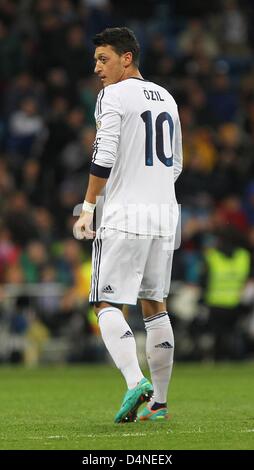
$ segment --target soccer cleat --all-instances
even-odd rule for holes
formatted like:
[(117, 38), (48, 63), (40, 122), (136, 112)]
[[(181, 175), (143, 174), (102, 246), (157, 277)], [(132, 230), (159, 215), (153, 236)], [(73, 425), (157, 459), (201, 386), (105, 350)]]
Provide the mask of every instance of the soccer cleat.
[(152, 410), (147, 406), (138, 414), (137, 421), (151, 421), (168, 420), (169, 418), (168, 412), (167, 408), (163, 407), (156, 410)]
[(116, 415), (114, 419), (115, 423), (119, 423), (135, 421), (137, 415), (137, 411), (140, 405), (146, 401), (150, 401), (153, 393), (153, 388), (150, 382), (145, 378), (143, 378), (134, 389), (128, 390), (125, 395), (121, 407), (119, 411)]

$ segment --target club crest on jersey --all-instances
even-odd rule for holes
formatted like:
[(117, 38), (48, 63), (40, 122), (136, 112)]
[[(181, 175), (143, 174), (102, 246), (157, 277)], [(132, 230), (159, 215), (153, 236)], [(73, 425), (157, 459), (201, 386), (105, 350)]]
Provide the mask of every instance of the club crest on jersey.
[(98, 120), (96, 122), (96, 128), (98, 131), (101, 127), (101, 122), (102, 121)]

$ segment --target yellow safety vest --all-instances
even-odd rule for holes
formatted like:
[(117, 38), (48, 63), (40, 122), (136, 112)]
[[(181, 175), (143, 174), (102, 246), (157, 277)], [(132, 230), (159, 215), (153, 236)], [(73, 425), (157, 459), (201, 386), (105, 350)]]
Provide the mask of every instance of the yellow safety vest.
[[(90, 288), (92, 268), (91, 258), (89, 260), (85, 262), (79, 270), (77, 278), (77, 294), (80, 298), (88, 300)], [(97, 335), (101, 334), (100, 333), (97, 317), (94, 310), (92, 306), (89, 306), (87, 313), (87, 320), (93, 333)]]
[(242, 248), (237, 248), (231, 257), (226, 256), (224, 253), (212, 248), (207, 250), (205, 257), (208, 265), (208, 285), (205, 297), (206, 303), (210, 306), (215, 306), (223, 308), (235, 308), (239, 303), (241, 298), (242, 290), (248, 277), (250, 269), (250, 255), (248, 251)]
[(76, 274), (75, 279), (76, 280), (75, 285), (76, 291), (76, 295), (82, 299), (88, 299), (90, 288), (91, 277), (92, 267), (91, 260), (90, 260), (83, 262), (82, 266), (79, 266), (75, 274)]

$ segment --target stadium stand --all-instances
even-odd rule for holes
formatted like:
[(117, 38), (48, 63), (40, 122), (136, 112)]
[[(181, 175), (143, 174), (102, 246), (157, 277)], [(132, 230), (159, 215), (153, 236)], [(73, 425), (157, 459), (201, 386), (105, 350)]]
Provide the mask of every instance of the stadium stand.
[[(0, 337), (0, 362), (23, 362), (33, 364), (43, 361), (99, 361), (105, 359), (94, 314), (88, 304), (91, 246), (90, 242), (81, 243), (74, 239), (72, 229), (75, 219), (72, 209), (83, 200), (95, 133), (93, 112), (100, 85), (93, 73), (93, 55), (92, 36), (107, 26), (127, 25), (135, 31), (143, 49), (141, 68), (143, 75), (167, 88), (177, 101), (182, 125), (184, 152), (184, 171), (177, 184), (177, 198), (182, 207), (182, 244), (175, 254), (172, 288), (168, 301), (177, 341), (176, 360), (213, 359), (214, 339), (209, 321), (209, 307), (204, 296), (207, 252), (216, 246), (220, 235), (230, 227), (237, 233), (235, 248), (241, 247), (249, 253), (251, 264), (239, 306), (241, 313), (236, 320), (241, 339), (238, 349), (237, 359), (253, 358), (254, 350), (254, 62), (253, 0), (215, 0), (210, 7), (202, 1), (151, 1), (127, 2), (123, 5), (112, 0), (38, 0), (34, 2), (6, 0), (0, 4)], [(141, 331), (142, 325), (131, 308), (130, 319)]]

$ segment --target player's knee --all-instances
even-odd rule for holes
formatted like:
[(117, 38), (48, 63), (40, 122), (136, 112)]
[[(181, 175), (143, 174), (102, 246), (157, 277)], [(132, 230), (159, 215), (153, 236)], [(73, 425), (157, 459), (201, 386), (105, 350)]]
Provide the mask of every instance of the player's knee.
[(96, 315), (98, 316), (98, 314), (100, 310), (99, 303), (98, 304), (94, 304), (93, 307)]
[(109, 304), (105, 304), (104, 302), (97, 302), (99, 303), (95, 303), (93, 307), (94, 307), (94, 310), (97, 316), (98, 316), (99, 312), (104, 308), (106, 308), (110, 306)]
[(164, 302), (159, 302), (154, 300), (146, 299), (141, 299), (141, 303), (143, 316), (145, 318), (155, 315), (163, 311), (166, 311), (166, 303)]
[(104, 302), (97, 302), (99, 303), (94, 303), (93, 307), (96, 314), (98, 316), (99, 313), (102, 309), (112, 307), (116, 307), (120, 309), (120, 310), (122, 309), (122, 305), (115, 305), (110, 303)]

